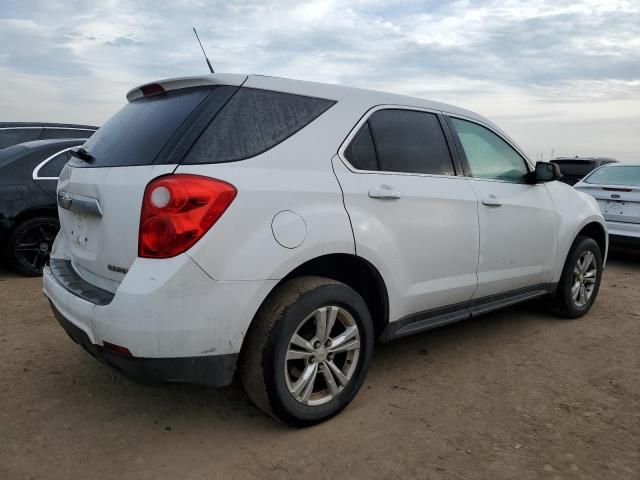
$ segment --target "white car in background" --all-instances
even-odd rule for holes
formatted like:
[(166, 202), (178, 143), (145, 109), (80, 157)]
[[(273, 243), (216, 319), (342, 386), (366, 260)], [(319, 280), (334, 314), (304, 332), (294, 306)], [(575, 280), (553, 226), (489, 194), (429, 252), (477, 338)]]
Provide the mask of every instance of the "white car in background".
[(636, 164), (617, 163), (603, 166), (593, 171), (574, 186), (578, 190), (593, 196), (597, 201), (607, 223), (608, 230), (611, 240), (621, 245), (640, 246), (640, 165)]
[(562, 316), (573, 318), (587, 314), (596, 297), (607, 252), (606, 224), (594, 199), (560, 182), (558, 167), (547, 163), (532, 164), (513, 140), (491, 122), (473, 112), (433, 101), (345, 87), (262, 76), (217, 74), (161, 81), (135, 88), (127, 94), (129, 103), (86, 142), (62, 172), (57, 191), (61, 228), (44, 275), (44, 291), (60, 324), (72, 338), (100, 360), (133, 377), (219, 386), (229, 384), (237, 371), (250, 397), (264, 411), (292, 425), (310, 425), (334, 416), (354, 398), (365, 378), (376, 339), (387, 341), (545, 295)]

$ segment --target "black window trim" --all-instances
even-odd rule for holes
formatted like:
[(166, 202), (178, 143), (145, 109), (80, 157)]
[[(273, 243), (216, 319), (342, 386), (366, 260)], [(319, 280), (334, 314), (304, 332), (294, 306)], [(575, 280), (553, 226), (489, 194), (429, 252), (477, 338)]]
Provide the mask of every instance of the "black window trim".
[(455, 118), (476, 124), (490, 131), (512, 148), (523, 160), (529, 172), (535, 171), (535, 166), (526, 155), (513, 142), (506, 138), (498, 131), (494, 128), (482, 122), (477, 119), (462, 115), (448, 112), (443, 112), (445, 120), (453, 138), (456, 149), (463, 167), (464, 175), (470, 179), (478, 181), (486, 181), (515, 184), (531, 184), (528, 180), (524, 179), (520, 181), (490, 178), (474, 177), (471, 173), (467, 157), (454, 125), (450, 121)]
[(60, 154), (69, 151), (78, 147), (78, 145), (73, 145), (75, 146), (68, 147), (56, 152), (48, 157), (37, 165), (34, 169), (32, 173), (32, 180), (58, 180), (59, 177), (42, 177), (38, 176), (39, 172), (48, 162), (52, 160)]
[[(388, 104), (380, 104), (370, 108), (358, 121), (343, 141), (338, 150), (338, 156), (348, 169), (354, 173), (363, 174), (372, 174), (395, 175), (446, 178), (455, 178), (463, 176), (463, 166), (459, 157), (457, 149), (452, 142), (452, 136), (443, 116), (443, 112), (435, 109), (404, 105)], [(365, 123), (369, 121), (370, 117), (376, 112), (382, 110), (405, 110), (435, 114), (442, 129), (451, 158), (454, 175), (435, 174), (431, 173), (407, 172), (380, 170), (361, 170), (352, 165), (347, 158), (345, 153), (350, 144)], [(372, 134), (373, 143), (377, 154), (377, 147)]]

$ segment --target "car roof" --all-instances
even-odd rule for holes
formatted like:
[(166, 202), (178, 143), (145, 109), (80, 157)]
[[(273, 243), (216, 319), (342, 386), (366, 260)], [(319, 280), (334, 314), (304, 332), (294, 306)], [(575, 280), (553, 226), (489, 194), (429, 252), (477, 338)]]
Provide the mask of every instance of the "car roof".
[(549, 161), (552, 162), (562, 162), (583, 161), (601, 161), (618, 162), (618, 160), (608, 157), (582, 157), (576, 156), (574, 157), (558, 157)]
[(613, 163), (604, 165), (599, 168), (610, 168), (616, 167), (614, 168), (623, 167), (630, 167), (628, 166), (636, 167), (640, 167), (640, 163), (620, 162), (616, 162), (618, 163)]
[(298, 80), (280, 77), (252, 74), (248, 75), (240, 74), (217, 73), (212, 74), (165, 79), (144, 84), (132, 89), (126, 94), (127, 100), (131, 102), (143, 96), (142, 88), (149, 85), (158, 84), (162, 86), (165, 91), (201, 86), (228, 85), (239, 86), (324, 98), (337, 101), (348, 99), (358, 100), (363, 104), (373, 107), (379, 105), (395, 105), (421, 108), (439, 111), (463, 117), (480, 122), (495, 130), (515, 145), (518, 145), (506, 132), (486, 118), (472, 111), (441, 102), (415, 97), (340, 85)]
[[(21, 146), (26, 151), (31, 151), (49, 146), (59, 145), (61, 146), (79, 144), (86, 142), (87, 138), (81, 138), (73, 139), (66, 138), (62, 139), (55, 139), (37, 140), (26, 142), (20, 143), (13, 146)], [(0, 149), (0, 153), (4, 149)], [(6, 148), (12, 148), (11, 146)]]
[(90, 125), (76, 124), (59, 123), (43, 122), (0, 122), (0, 129), (7, 128), (40, 128), (44, 127), (53, 128), (67, 128), (71, 129), (75, 128), (77, 129), (96, 130), (100, 127)]

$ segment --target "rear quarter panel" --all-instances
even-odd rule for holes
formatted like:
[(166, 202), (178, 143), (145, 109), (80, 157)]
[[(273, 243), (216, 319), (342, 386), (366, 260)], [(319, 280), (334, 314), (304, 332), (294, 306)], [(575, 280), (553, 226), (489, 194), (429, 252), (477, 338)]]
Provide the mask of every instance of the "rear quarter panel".
[[(282, 278), (304, 262), (322, 255), (334, 253), (355, 254), (353, 234), (347, 213), (344, 207), (341, 190), (332, 168), (331, 159), (344, 139), (365, 109), (355, 109), (339, 102), (310, 124), (286, 140), (260, 155), (246, 160), (219, 164), (181, 165), (175, 172), (204, 175), (231, 183), (238, 191), (233, 203), (213, 227), (188, 253), (211, 277), (217, 280), (258, 280)], [(287, 248), (277, 243), (272, 230), (272, 223), (276, 214), (284, 210), (293, 211), (305, 220), (306, 236), (302, 244), (295, 248)]]

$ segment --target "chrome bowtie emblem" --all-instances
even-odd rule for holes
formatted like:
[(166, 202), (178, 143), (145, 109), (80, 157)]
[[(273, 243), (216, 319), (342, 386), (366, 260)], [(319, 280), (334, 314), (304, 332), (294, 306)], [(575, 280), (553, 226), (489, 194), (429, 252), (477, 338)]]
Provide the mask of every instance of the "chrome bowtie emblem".
[(69, 193), (62, 191), (61, 190), (58, 194), (58, 202), (61, 207), (67, 209), (69, 209), (71, 205), (72, 201), (72, 197)]

